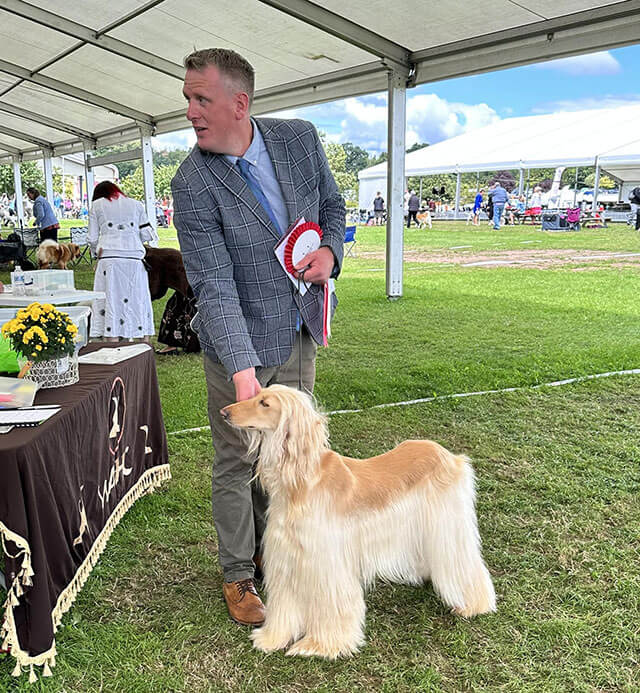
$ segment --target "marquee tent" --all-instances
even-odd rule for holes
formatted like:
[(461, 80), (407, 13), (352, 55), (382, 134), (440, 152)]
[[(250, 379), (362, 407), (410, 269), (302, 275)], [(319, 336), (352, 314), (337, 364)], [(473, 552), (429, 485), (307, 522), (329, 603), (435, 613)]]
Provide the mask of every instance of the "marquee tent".
[[(558, 167), (597, 166), (622, 182), (640, 180), (640, 134), (637, 129), (640, 118), (640, 104), (614, 108), (607, 108), (505, 119), (410, 153), (405, 157), (405, 176), (423, 176), (442, 173), (453, 173)], [(359, 197), (361, 209), (369, 208), (376, 192), (386, 185), (386, 162), (363, 170), (359, 174)]]
[[(254, 114), (385, 90), (389, 93), (389, 201), (387, 294), (394, 296), (402, 294), (402, 201), (404, 169), (406, 88), (414, 85), (640, 42), (640, 0), (607, 1), (599, 0), (452, 0), (426, 4), (421, 0), (350, 0), (324, 0), (320, 5), (306, 0), (126, 0), (69, 2), (65, 0), (0, 0), (0, 163), (11, 163), (19, 186), (19, 159), (45, 158), (45, 180), (50, 181), (50, 156), (79, 151), (89, 154), (95, 147), (140, 138), (147, 209), (154, 204), (151, 135), (185, 128), (181, 58), (194, 49), (212, 46), (232, 47), (245, 55), (257, 70), (257, 87)], [(91, 161), (86, 176), (91, 183)]]

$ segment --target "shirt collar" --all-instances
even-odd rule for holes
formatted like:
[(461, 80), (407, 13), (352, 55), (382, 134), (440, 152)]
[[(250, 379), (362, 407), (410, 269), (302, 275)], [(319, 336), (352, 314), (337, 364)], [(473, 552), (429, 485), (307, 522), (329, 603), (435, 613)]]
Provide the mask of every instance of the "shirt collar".
[(260, 155), (265, 147), (264, 141), (258, 127), (253, 118), (251, 118), (252, 130), (252, 141), (242, 157), (238, 157), (233, 155), (225, 155), (225, 157), (234, 167), (236, 164), (238, 159), (243, 158), (253, 165), (257, 167)]

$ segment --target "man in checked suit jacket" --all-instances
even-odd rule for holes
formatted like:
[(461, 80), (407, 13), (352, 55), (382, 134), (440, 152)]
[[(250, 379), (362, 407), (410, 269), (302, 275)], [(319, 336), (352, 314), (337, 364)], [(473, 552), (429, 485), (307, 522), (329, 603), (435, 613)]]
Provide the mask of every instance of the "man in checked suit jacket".
[[(297, 387), (301, 371), (303, 387), (311, 391), (314, 385), (316, 344), (322, 342), (323, 284), (339, 273), (343, 255), (345, 209), (315, 128), (305, 121), (249, 117), (255, 76), (251, 65), (235, 52), (221, 48), (194, 52), (185, 59), (186, 73), (183, 92), (188, 104), (187, 116), (194, 128), (198, 142), (172, 181), (176, 227), (188, 278), (197, 299), (198, 313), (193, 323), (202, 344), (208, 392), (208, 410), (215, 453), (213, 472), (213, 514), (219, 541), (219, 558), (224, 574), (223, 592), (231, 618), (245, 625), (259, 625), (264, 619), (264, 608), (253, 582), (264, 525), (267, 500), (259, 488), (251, 485), (252, 461), (246, 459), (246, 446), (239, 434), (222, 420), (220, 409), (232, 402), (249, 399), (269, 384), (278, 383)], [(273, 253), (275, 245), (291, 223), (300, 217), (317, 222), (324, 232), (320, 248), (306, 256), (296, 269), (308, 267), (303, 278), (312, 285), (301, 298)]]

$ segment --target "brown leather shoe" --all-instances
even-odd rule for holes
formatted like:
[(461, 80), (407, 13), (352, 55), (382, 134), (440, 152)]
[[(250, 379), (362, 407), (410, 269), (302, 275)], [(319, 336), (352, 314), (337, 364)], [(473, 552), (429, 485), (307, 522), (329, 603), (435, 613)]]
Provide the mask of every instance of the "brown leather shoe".
[(257, 592), (252, 578), (245, 579), (228, 583), (223, 583), (223, 593), (231, 619), (242, 625), (259, 626), (264, 622), (265, 616), (265, 607)]

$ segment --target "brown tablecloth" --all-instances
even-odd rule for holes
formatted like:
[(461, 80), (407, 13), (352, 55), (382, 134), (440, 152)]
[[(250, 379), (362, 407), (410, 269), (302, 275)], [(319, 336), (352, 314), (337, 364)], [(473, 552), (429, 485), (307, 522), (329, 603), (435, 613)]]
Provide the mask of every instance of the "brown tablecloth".
[[(31, 667), (31, 679), (35, 677), (33, 665), (44, 665), (44, 674), (49, 676), (56, 654), (54, 635), (63, 614), (69, 609), (118, 522), (134, 501), (170, 477), (166, 437), (162, 415), (153, 350), (112, 366), (80, 365), (80, 380), (76, 385), (37, 392), (35, 404), (61, 404), (61, 411), (36, 428), (15, 428), (8, 434), (0, 435), (0, 534), (3, 543), (8, 591), (4, 614), (0, 610), (0, 648), (9, 649), (17, 661), (14, 675), (19, 675), (23, 667)], [(81, 353), (115, 344), (89, 344)]]

